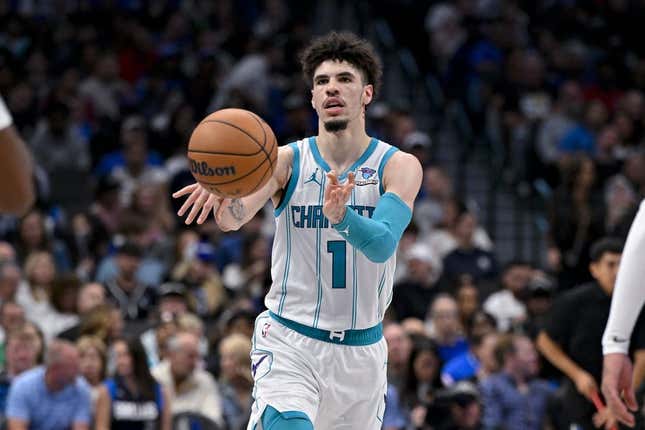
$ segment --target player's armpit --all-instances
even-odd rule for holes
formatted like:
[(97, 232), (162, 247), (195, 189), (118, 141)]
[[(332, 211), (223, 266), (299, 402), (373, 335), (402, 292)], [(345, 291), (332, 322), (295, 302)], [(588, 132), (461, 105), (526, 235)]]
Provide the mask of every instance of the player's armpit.
[(419, 160), (414, 156), (408, 153), (397, 151), (392, 156), (385, 166), (383, 173), (383, 185), (385, 192), (390, 192), (395, 194), (399, 197), (412, 209), (422, 182), (423, 170)]

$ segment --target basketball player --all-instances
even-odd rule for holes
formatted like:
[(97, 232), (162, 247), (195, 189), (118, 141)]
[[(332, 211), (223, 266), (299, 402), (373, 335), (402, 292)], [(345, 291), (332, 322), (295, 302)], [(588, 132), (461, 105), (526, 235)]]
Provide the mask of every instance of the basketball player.
[(640, 204), (639, 210), (631, 226), (623, 252), (614, 290), (610, 313), (603, 337), (603, 352), (604, 356), (602, 385), (602, 391), (608, 406), (617, 420), (632, 427), (635, 422), (634, 417), (628, 410), (636, 411), (637, 407), (632, 380), (632, 364), (628, 355), (629, 349), (629, 342), (635, 324), (645, 300), (645, 291), (643, 291), (643, 281), (645, 277), (645, 265), (643, 259), (645, 255), (645, 201)]
[(236, 230), (249, 221), (270, 197), (275, 207), (276, 229), (272, 254), (272, 286), (265, 300), (267, 308), (256, 320), (251, 357), (254, 382), (254, 402), (248, 429), (380, 429), (385, 405), (387, 345), (382, 335), (382, 317), (391, 300), (396, 246), (411, 218), (413, 204), (422, 180), (422, 167), (415, 157), (367, 135), (365, 129), (365, 108), (373, 99), (381, 77), (380, 62), (368, 42), (348, 33), (331, 33), (313, 41), (300, 57), (304, 73), (311, 86), (311, 102), (319, 117), (319, 134), (280, 148), (277, 165), (268, 184), (252, 195), (239, 199), (220, 199), (194, 183), (178, 191), (174, 197), (191, 194), (177, 213), (181, 216), (191, 208), (185, 223), (204, 222), (212, 209), (221, 230)]
[(35, 194), (32, 179), (32, 161), (24, 143), (13, 126), (13, 119), (0, 95), (0, 214), (5, 213), (16, 215), (23, 215), (31, 206), (35, 198)]

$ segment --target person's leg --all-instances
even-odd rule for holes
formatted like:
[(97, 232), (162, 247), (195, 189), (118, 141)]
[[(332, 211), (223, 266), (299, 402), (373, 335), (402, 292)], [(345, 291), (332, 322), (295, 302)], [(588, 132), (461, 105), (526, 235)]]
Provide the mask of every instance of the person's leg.
[(280, 412), (271, 406), (267, 404), (262, 417), (262, 430), (313, 430), (313, 425), (311, 421), (305, 413), (300, 411), (288, 411)]

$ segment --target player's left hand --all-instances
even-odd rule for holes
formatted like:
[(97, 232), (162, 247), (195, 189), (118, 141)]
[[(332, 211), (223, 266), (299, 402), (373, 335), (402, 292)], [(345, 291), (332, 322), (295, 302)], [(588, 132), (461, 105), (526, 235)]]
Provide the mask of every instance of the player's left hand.
[(617, 429), (616, 425), (617, 423), (616, 419), (609, 408), (604, 408), (593, 415), (592, 419), (593, 423), (596, 428), (605, 428), (603, 429), (608, 430)]
[(620, 422), (632, 428), (636, 422), (632, 412), (636, 411), (638, 406), (632, 385), (632, 375), (633, 373), (631, 359), (625, 354), (614, 353), (604, 355), (602, 383), (602, 391), (607, 403), (607, 407)]
[(334, 170), (327, 173), (328, 184), (325, 189), (323, 208), (323, 213), (328, 220), (333, 224), (337, 224), (344, 218), (346, 210), (346, 204), (350, 196), (355, 184), (355, 174), (352, 172), (348, 174), (348, 179), (344, 184), (340, 184), (338, 176)]

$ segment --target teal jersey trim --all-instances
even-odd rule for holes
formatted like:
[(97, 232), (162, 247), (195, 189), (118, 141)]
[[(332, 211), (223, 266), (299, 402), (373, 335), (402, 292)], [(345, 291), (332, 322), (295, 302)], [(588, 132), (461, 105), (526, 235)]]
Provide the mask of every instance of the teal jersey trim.
[(291, 215), (288, 210), (285, 217), (286, 236), (287, 246), (287, 253), (285, 262), (285, 266), (281, 288), (281, 296), (279, 304), (278, 313), (282, 315), (287, 292), (287, 285), (288, 277), (290, 269), (291, 249)]
[(378, 168), (379, 188), (380, 194), (383, 195), (385, 191), (383, 185), (383, 172), (385, 167), (387, 163), (394, 153), (398, 151), (398, 148), (392, 146), (384, 155), (381, 160)]
[(277, 217), (279, 216), (287, 205), (292, 195), (297, 184), (299, 178), (300, 168), (300, 151), (296, 142), (289, 144), (293, 151), (293, 157), (291, 177), (290, 178), (287, 185), (286, 190), (281, 199), (280, 202), (274, 211), (274, 216)]
[(261, 422), (264, 430), (313, 430), (313, 425), (307, 414), (301, 411), (291, 411), (279, 412), (274, 407), (267, 405), (262, 415)]
[[(343, 180), (347, 177), (348, 173), (355, 171), (362, 164), (374, 153), (378, 145), (378, 140), (375, 138), (371, 138), (369, 145), (360, 157), (344, 172), (339, 176), (339, 180)], [(325, 172), (329, 172), (331, 169), (327, 162), (321, 156), (315, 137), (310, 137), (309, 140), (310, 148), (315, 161)]]
[[(357, 288), (357, 278), (356, 259), (357, 251), (356, 247), (352, 246), (352, 309), (352, 323), (351, 328), (354, 329), (356, 325), (356, 318), (357, 296), (358, 293)], [(355, 197), (355, 193), (356, 189), (355, 188), (352, 190), (351, 197), (352, 205), (356, 205)]]
[(372, 327), (364, 329), (355, 329), (331, 331), (307, 326), (279, 316), (269, 310), (270, 316), (286, 327), (295, 331), (305, 336), (322, 341), (335, 344), (351, 346), (364, 346), (373, 344), (379, 341), (382, 337), (382, 322)]
[[(317, 328), (321, 309), (321, 305), (323, 293), (322, 288), (321, 265), (322, 256), (321, 255), (322, 245), (321, 241), (322, 231), (322, 227), (319, 222), (317, 227), (316, 236), (316, 269), (317, 291), (317, 301), (314, 316), (313, 326)], [(324, 190), (326, 182), (326, 177), (324, 174), (321, 180), (318, 205), (323, 206)]]

